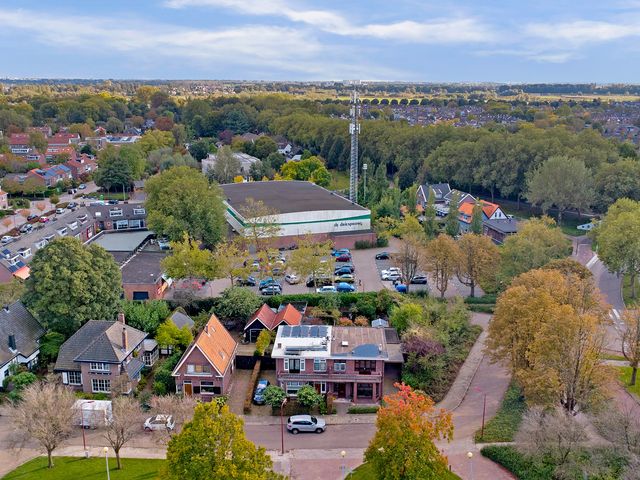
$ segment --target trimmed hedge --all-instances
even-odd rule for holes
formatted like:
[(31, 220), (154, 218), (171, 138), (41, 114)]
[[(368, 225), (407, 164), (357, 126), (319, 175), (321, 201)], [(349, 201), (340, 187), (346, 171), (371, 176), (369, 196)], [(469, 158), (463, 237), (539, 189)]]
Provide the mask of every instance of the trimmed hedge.
[(252, 372), (246, 394), (243, 410), (244, 414), (250, 414), (252, 405), (253, 396), (258, 379), (261, 369), (261, 359), (257, 359)]
[(359, 240), (355, 242), (354, 247), (356, 249), (367, 249), (374, 248), (387, 247), (389, 242), (388, 243), (388, 238), (384, 237), (378, 237), (375, 242), (364, 240)]
[(526, 410), (526, 404), (520, 388), (516, 383), (512, 382), (507, 390), (497, 413), (490, 421), (485, 424), (484, 435), (481, 435), (481, 430), (476, 431), (475, 436), (475, 443), (509, 442), (513, 441), (514, 436), (518, 429), (522, 420), (523, 415)]
[(497, 299), (497, 294), (486, 294), (480, 297), (465, 297), (464, 302), (467, 304), (495, 304)]
[(368, 414), (377, 413), (380, 407), (378, 406), (352, 406), (354, 407), (349, 407), (347, 413), (352, 414)]
[(469, 310), (475, 312), (480, 313), (484, 313), (493, 314), (494, 312), (495, 305), (477, 304), (469, 304), (468, 307)]
[(535, 461), (518, 452), (514, 446), (496, 446), (494, 445), (481, 448), (481, 454), (505, 468), (516, 476), (520, 480), (548, 480), (553, 478), (554, 466)]

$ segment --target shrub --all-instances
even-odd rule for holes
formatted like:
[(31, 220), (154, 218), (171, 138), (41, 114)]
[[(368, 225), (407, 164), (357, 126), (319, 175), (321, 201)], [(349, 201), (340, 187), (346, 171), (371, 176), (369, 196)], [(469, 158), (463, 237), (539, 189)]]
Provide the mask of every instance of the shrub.
[(387, 247), (389, 243), (388, 237), (386, 236), (379, 235), (377, 238), (376, 243), (376, 247)]
[(368, 320), (366, 317), (362, 316), (357, 316), (354, 322), (354, 324), (357, 326), (361, 326), (366, 327), (370, 325)]
[(356, 301), (355, 305), (356, 313), (367, 318), (372, 319), (376, 316), (376, 303), (375, 298), (371, 297), (359, 297)]
[(374, 248), (375, 244), (376, 243), (366, 240), (359, 240), (355, 242), (354, 247), (356, 249), (365, 249)]
[(520, 388), (513, 382), (506, 392), (501, 405), (497, 413), (485, 426), (483, 436), (480, 429), (475, 434), (475, 439), (476, 443), (485, 442), (508, 442), (513, 441), (514, 436), (518, 429), (522, 420), (522, 416), (526, 409), (526, 405)]
[(348, 408), (348, 413), (351, 414), (366, 414), (377, 413), (380, 407), (378, 406), (354, 406)]
[(258, 379), (260, 373), (261, 367), (261, 361), (262, 360), (258, 359), (255, 364), (253, 369), (247, 389), (243, 410), (245, 414), (250, 414), (251, 410), (253, 395)]
[(58, 195), (54, 194), (49, 197), (50, 202), (55, 205), (56, 204), (60, 201), (60, 199)]
[(161, 396), (166, 394), (167, 392), (166, 386), (163, 382), (159, 381), (155, 381), (153, 385), (153, 390), (154, 394)]
[(298, 390), (297, 395), (297, 399), (300, 404), (308, 408), (312, 407), (319, 404), (322, 400), (322, 396), (317, 392), (313, 386), (309, 385), (304, 385)]
[(272, 339), (271, 333), (268, 329), (263, 329), (260, 333), (256, 341), (256, 346), (255, 350), (254, 355), (260, 356), (264, 355), (265, 351), (266, 351), (270, 344)]
[(486, 446), (481, 449), (481, 454), (486, 457), (502, 466), (512, 473), (520, 480), (546, 480), (554, 478), (554, 466), (533, 460), (518, 452), (514, 446)]
[(480, 297), (466, 297), (463, 301), (467, 304), (496, 304), (497, 294), (486, 294)]
[(281, 387), (274, 385), (269, 385), (265, 390), (264, 395), (265, 403), (273, 407), (280, 407), (283, 401), (287, 396), (285, 391)]
[(141, 392), (145, 388), (147, 383), (147, 379), (145, 377), (141, 377), (138, 383), (136, 388), (137, 392)]
[(485, 313), (492, 314), (494, 311), (495, 306), (493, 305), (477, 304), (472, 304), (468, 305), (469, 310), (470, 310), (477, 313)]

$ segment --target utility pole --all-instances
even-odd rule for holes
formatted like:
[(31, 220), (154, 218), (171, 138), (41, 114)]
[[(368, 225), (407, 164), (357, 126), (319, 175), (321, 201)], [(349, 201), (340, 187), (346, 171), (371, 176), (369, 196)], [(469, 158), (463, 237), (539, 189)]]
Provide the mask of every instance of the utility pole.
[(361, 81), (356, 80), (350, 82), (353, 86), (352, 96), (351, 97), (351, 121), (349, 125), (349, 131), (351, 138), (350, 163), (350, 181), (349, 200), (357, 204), (358, 191), (358, 136), (360, 132), (360, 124), (358, 123), (359, 111), (360, 109), (357, 88)]

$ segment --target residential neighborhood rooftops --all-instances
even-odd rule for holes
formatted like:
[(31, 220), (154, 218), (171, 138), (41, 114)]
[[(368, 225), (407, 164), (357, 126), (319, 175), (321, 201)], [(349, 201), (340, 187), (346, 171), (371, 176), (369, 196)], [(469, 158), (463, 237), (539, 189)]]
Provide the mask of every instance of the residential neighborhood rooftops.
[(160, 263), (166, 256), (165, 252), (141, 251), (133, 256), (121, 266), (122, 280), (122, 284), (146, 284), (156, 282), (162, 275), (162, 269)]
[(190, 329), (193, 327), (194, 323), (193, 319), (190, 317), (180, 309), (176, 309), (169, 317), (172, 321), (178, 328), (182, 328), (186, 326)]
[(263, 182), (254, 182), (227, 184), (221, 186), (228, 204), (237, 211), (241, 210), (248, 198), (252, 198), (256, 201), (260, 201), (280, 214), (306, 211), (333, 210), (358, 210), (367, 211), (364, 207), (354, 203), (343, 197), (327, 190), (312, 183), (303, 181), (267, 181)]
[(289, 356), (293, 355), (301, 357), (328, 357), (330, 354), (331, 330), (332, 327), (323, 325), (301, 325), (293, 326), (285, 325), (278, 327), (277, 333), (272, 352), (272, 357), (275, 358)]
[(512, 234), (517, 233), (519, 226), (519, 222), (512, 218), (502, 219), (484, 220), (482, 224), (492, 229), (505, 234)]
[(110, 252), (132, 252), (134, 251), (149, 238), (155, 234), (151, 231), (144, 230), (140, 231), (120, 232), (104, 232), (93, 241)]
[(249, 319), (245, 328), (245, 331), (254, 321), (258, 320), (269, 330), (274, 330), (276, 326), (277, 326), (283, 322), (291, 326), (300, 325), (302, 318), (302, 313), (291, 304), (287, 304), (281, 309), (276, 312), (266, 304), (263, 304)]
[(386, 342), (384, 330), (379, 328), (365, 327), (341, 327), (337, 326), (332, 328), (331, 357), (355, 357), (360, 358), (383, 359), (387, 358)]
[(45, 333), (44, 329), (20, 301), (18, 301), (0, 309), (0, 366), (4, 365), (20, 354), (27, 358), (39, 348), (39, 340)]

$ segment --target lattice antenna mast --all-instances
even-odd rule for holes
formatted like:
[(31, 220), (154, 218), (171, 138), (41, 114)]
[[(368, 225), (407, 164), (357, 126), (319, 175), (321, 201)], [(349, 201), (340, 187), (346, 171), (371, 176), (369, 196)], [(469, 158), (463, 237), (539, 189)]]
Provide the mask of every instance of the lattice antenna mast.
[(361, 81), (351, 81), (353, 88), (351, 99), (351, 120), (349, 126), (349, 131), (351, 138), (350, 163), (350, 182), (349, 199), (356, 204), (358, 200), (358, 138), (360, 131), (360, 124), (358, 123), (358, 119), (360, 112), (360, 103), (357, 88)]

